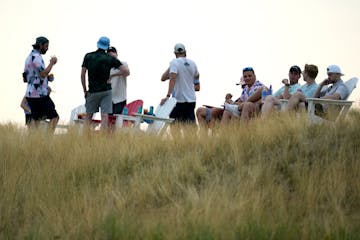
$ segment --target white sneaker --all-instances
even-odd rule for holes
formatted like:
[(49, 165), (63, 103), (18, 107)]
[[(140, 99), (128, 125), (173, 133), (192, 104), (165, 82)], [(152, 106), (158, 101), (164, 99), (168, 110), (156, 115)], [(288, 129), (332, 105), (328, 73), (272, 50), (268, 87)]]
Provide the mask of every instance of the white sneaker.
[(239, 106), (235, 104), (232, 104), (224, 103), (224, 109), (230, 112), (234, 115), (238, 117), (240, 117), (240, 112), (238, 108)]

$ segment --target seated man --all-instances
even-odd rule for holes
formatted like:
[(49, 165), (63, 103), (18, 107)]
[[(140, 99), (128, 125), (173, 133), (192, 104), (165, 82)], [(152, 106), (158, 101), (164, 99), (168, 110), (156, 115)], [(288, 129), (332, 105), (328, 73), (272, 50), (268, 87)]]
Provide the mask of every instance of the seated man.
[(318, 67), (314, 65), (305, 64), (304, 70), (302, 74), (303, 74), (303, 78), (306, 83), (299, 88), (296, 93), (293, 94), (290, 98), (286, 109), (288, 110), (292, 110), (299, 109), (300, 105), (305, 107), (306, 102), (306, 98), (310, 98), (314, 96), (316, 89), (317, 91), (318, 84), (316, 84), (315, 79), (317, 77), (318, 73)]
[[(222, 115), (224, 111), (224, 109), (223, 108), (219, 108), (207, 106), (203, 107), (201, 107), (197, 109), (196, 114), (198, 121), (199, 125), (206, 126), (210, 128), (213, 126), (215, 121), (217, 121), (221, 120)], [(228, 93), (225, 97), (225, 103), (229, 103), (231, 104), (235, 102), (232, 99), (232, 94)], [(246, 85), (244, 81), (243, 77), (241, 77), (240, 82), (235, 85), (241, 85), (241, 86), (243, 90)]]
[(247, 121), (255, 115), (256, 111), (260, 105), (261, 96), (261, 92), (264, 86), (259, 80), (256, 80), (256, 76), (254, 71), (252, 67), (248, 67), (243, 69), (243, 75), (244, 81), (246, 85), (242, 92), (242, 94), (239, 99), (238, 99), (232, 104), (224, 103), (224, 112), (222, 116), (221, 123), (224, 124), (228, 124), (230, 120), (234, 117), (239, 117), (243, 121)]
[(298, 82), (301, 76), (301, 68), (295, 65), (290, 68), (288, 76), (289, 76), (289, 80), (287, 79), (283, 79), (282, 82), (285, 85), (282, 87), (272, 95), (266, 97), (261, 110), (261, 114), (262, 118), (264, 118), (268, 117), (271, 113), (275, 105), (280, 105), (280, 103), (277, 99), (289, 99), (293, 93), (294, 94), (301, 86)]
[[(340, 69), (341, 68), (336, 65), (331, 65), (327, 68), (327, 72), (328, 78), (321, 82), (318, 87), (314, 95), (314, 98), (330, 99), (335, 100), (346, 100), (349, 94), (349, 90), (348, 89), (344, 83), (341, 78), (344, 74), (342, 74)], [(331, 118), (331, 116), (329, 116), (329, 107), (321, 104), (316, 104), (315, 107), (315, 113), (324, 117)], [(333, 84), (326, 89), (327, 90), (322, 90), (323, 86), (330, 85), (328, 84)], [(339, 109), (335, 109), (336, 112)]]

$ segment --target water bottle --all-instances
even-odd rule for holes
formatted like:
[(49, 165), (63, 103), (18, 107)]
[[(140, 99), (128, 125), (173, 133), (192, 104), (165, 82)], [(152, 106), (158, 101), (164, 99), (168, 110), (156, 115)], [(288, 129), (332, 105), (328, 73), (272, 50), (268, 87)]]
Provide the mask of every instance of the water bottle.
[(149, 109), (148, 115), (154, 115), (153, 111), (154, 109), (153, 105), (152, 107), (151, 105)]
[(128, 115), (128, 109), (129, 108), (125, 107), (124, 106), (122, 114), (124, 115)]
[(268, 92), (269, 90), (264, 86), (262, 90), (261, 99), (262, 97), (262, 102), (264, 103), (265, 102), (265, 98), (268, 96)]
[(138, 107), (138, 111), (137, 109), (138, 114), (142, 114), (143, 109), (141, 108), (143, 108), (142, 105)]

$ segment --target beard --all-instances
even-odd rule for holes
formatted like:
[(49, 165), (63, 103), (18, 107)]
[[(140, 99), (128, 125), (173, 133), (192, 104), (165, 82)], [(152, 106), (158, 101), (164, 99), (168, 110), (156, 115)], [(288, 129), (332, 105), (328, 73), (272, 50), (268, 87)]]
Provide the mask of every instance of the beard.
[(48, 49), (41, 49), (40, 52), (42, 54), (46, 54), (47, 50)]

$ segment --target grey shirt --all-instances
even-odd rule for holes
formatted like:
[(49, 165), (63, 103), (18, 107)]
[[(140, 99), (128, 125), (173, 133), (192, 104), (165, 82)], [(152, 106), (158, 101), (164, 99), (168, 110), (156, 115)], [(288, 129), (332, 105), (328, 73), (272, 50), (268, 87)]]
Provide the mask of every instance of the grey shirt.
[(332, 95), (336, 93), (340, 95), (340, 100), (345, 100), (347, 99), (349, 95), (349, 91), (348, 89), (342, 80), (339, 80), (331, 86), (329, 86), (326, 90), (322, 90), (320, 93), (320, 97)]

